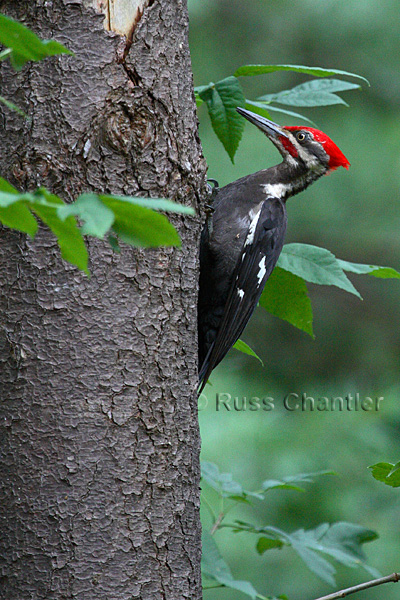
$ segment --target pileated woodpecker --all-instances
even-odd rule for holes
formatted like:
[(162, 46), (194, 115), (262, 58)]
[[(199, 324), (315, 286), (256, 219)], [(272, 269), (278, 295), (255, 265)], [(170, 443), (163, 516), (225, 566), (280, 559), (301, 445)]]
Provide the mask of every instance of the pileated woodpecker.
[(350, 164), (344, 155), (329, 137), (317, 129), (297, 126), (282, 127), (263, 117), (241, 108), (236, 108), (240, 114), (259, 128), (278, 149), (284, 160), (280, 164), (244, 177), (215, 191), (215, 197), (202, 233), (200, 253), (200, 284), (198, 308), (199, 364), (200, 393), (204, 387), (211, 372), (224, 357), (240, 336), (255, 308), (268, 278), (274, 268), (282, 250), (287, 221), (285, 202), (288, 198), (300, 192), (323, 175), (327, 174), (342, 166), (348, 169)]

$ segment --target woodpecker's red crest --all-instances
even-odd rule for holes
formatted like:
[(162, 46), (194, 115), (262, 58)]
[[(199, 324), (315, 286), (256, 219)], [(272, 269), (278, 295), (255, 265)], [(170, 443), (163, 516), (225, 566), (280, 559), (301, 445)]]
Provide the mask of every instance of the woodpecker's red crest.
[(330, 173), (341, 166), (348, 169), (350, 163), (341, 151), (331, 139), (324, 133), (314, 128), (303, 126), (281, 126), (264, 117), (242, 108), (237, 108), (238, 112), (249, 121), (258, 127), (270, 140), (277, 148), (285, 161), (289, 161), (293, 160), (299, 165), (303, 163), (307, 169), (311, 169), (318, 172), (319, 176)]
[[(332, 140), (331, 138), (321, 131), (311, 127), (287, 126), (282, 129), (284, 129), (294, 133), (301, 131), (307, 131), (312, 134), (314, 139), (323, 145), (325, 151), (329, 157), (329, 170), (332, 171), (341, 166), (348, 169), (351, 164), (336, 144)], [(292, 147), (295, 152), (292, 156), (297, 157), (297, 150), (292, 145)], [(290, 150), (287, 146), (287, 150), (290, 151)]]

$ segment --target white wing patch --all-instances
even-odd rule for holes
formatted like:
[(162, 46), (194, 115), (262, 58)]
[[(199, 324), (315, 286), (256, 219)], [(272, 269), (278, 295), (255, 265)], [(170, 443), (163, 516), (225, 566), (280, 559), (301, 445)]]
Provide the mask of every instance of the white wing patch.
[(243, 300), (244, 294), (244, 290), (238, 288), (237, 291), (237, 293), (241, 300), (242, 298)]
[(246, 240), (244, 246), (245, 247), (253, 243), (254, 239), (254, 236), (255, 232), (261, 212), (261, 205), (260, 205), (257, 212), (251, 211), (250, 214), (251, 223), (250, 224)]
[(265, 264), (266, 257), (264, 256), (263, 256), (259, 264), (259, 271), (257, 275), (258, 281), (258, 285), (260, 285), (266, 273), (266, 269)]

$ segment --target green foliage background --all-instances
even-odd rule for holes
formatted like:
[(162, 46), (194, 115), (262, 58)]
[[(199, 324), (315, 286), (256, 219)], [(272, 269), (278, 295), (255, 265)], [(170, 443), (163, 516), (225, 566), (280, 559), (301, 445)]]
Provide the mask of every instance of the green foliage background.
[[(319, 523), (346, 520), (377, 531), (381, 538), (365, 547), (369, 563), (385, 574), (400, 569), (399, 492), (374, 480), (367, 466), (379, 462), (397, 463), (400, 453), (400, 334), (400, 286), (397, 280), (366, 278), (353, 278), (365, 301), (334, 288), (309, 285), (314, 311), (314, 339), (258, 309), (243, 337), (264, 361), (264, 368), (255, 360), (233, 350), (211, 377), (213, 386), (205, 389), (209, 405), (200, 412), (204, 459), (213, 461), (249, 489), (256, 489), (262, 480), (331, 468), (339, 477), (319, 478), (303, 492), (276, 490), (256, 506), (252, 519), (260, 525), (270, 524), (288, 530), (316, 527)], [(334, 140), (352, 163), (349, 171), (339, 170), (288, 202), (289, 226), (286, 242), (301, 242), (329, 248), (336, 256), (351, 261), (400, 267), (400, 168), (399, 69), (398, 2), (389, 0), (379, 4), (371, 0), (278, 0), (271, 2), (256, 0), (189, 0), (191, 23), (190, 37), (195, 86), (225, 78), (245, 63), (281, 64), (290, 63), (341, 69), (365, 75), (372, 87), (345, 93), (349, 105), (301, 110)], [(214, 536), (236, 579), (250, 580), (261, 593), (285, 594), (297, 600), (305, 600), (334, 591), (306, 569), (288, 550), (271, 550), (258, 557), (252, 537), (220, 530)], [(200, 110), (200, 131), (211, 177), (216, 178), (221, 185), (279, 161), (279, 155), (256, 128), (248, 123), (233, 166), (220, 143), (215, 137), (203, 106)], [(290, 391), (311, 396), (384, 396), (380, 412), (287, 412), (281, 402)], [(305, 75), (278, 73), (242, 80), (249, 97), (278, 92), (310, 79)], [(224, 391), (240, 398), (271, 396), (276, 400), (274, 411), (215, 411), (215, 393)], [(337, 588), (345, 587), (369, 578), (363, 571), (338, 567)], [(363, 592), (363, 599), (398, 598), (398, 587), (389, 585)], [(245, 596), (231, 590), (206, 590), (205, 600), (238, 600)], [(273, 118), (282, 124), (300, 124), (295, 120), (274, 114)], [(232, 518), (249, 518), (246, 506), (232, 514)]]

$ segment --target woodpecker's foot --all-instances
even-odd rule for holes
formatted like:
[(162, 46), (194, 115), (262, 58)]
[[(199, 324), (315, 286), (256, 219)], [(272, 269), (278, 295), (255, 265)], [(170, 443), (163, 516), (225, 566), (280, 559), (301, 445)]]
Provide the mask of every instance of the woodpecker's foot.
[(211, 215), (212, 215), (215, 209), (214, 209), (212, 205), (214, 201), (215, 197), (219, 190), (219, 185), (217, 180), (213, 179), (208, 179), (207, 181), (207, 185), (209, 192), (210, 195), (209, 200), (210, 201), (205, 204), (205, 212), (207, 216), (207, 218)]
[(219, 185), (217, 180), (213, 179), (208, 179), (207, 182), (207, 186), (209, 194), (211, 197), (211, 202), (212, 202), (214, 197), (219, 190)]
[[(207, 180), (207, 184), (210, 186), (212, 191), (217, 190), (219, 189), (219, 185), (218, 181), (212, 178), (211, 178)], [(213, 184), (213, 186), (212, 188), (210, 184)]]

